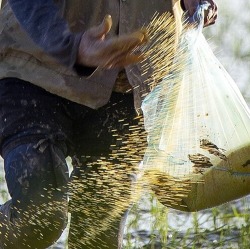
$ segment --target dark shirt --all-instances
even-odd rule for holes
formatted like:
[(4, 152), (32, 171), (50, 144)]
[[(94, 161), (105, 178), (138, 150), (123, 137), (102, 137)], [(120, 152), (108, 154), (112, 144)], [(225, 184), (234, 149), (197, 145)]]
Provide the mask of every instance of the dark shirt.
[(60, 16), (60, 12), (53, 0), (9, 0), (9, 3), (14, 13), (20, 24), (38, 46), (39, 46), (48, 54), (55, 58), (56, 60), (65, 65), (72, 68), (75, 64), (78, 50), (78, 48), (82, 33), (74, 33), (70, 31), (67, 22)]

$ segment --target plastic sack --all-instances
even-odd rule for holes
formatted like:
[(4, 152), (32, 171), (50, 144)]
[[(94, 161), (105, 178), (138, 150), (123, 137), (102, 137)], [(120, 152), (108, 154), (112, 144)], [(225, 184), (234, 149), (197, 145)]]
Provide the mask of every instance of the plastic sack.
[[(200, 6), (193, 17), (193, 21), (198, 21), (200, 25), (192, 25), (185, 28), (181, 37), (173, 65), (173, 70), (164, 78), (160, 84), (151, 91), (144, 100), (142, 105), (145, 127), (148, 134), (148, 145), (143, 162), (145, 171), (157, 172), (168, 179), (165, 183), (172, 179), (173, 182), (187, 181), (192, 182), (186, 203), (190, 202), (191, 210), (204, 208), (222, 203), (229, 200), (237, 198), (250, 192), (250, 111), (234, 81), (214, 55), (202, 33), (204, 10), (209, 6), (206, 2)], [(169, 195), (167, 190), (161, 195)], [(229, 183), (238, 184), (229, 187)], [(232, 188), (231, 194), (227, 192)]]

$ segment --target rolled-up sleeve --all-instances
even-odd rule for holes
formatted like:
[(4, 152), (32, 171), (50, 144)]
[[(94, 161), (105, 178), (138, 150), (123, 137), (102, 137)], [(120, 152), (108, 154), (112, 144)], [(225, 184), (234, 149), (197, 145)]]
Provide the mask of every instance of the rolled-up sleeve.
[(82, 33), (72, 33), (69, 29), (67, 21), (60, 16), (59, 10), (53, 0), (8, 0), (9, 3), (18, 21), (24, 30), (26, 31), (33, 41), (47, 53), (53, 57), (58, 61), (68, 67), (73, 68), (76, 62), (77, 54), (80, 41)]

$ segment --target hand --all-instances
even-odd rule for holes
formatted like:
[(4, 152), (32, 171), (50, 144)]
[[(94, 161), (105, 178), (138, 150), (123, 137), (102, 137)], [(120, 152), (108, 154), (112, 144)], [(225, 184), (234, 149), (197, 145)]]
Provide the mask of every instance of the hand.
[[(205, 27), (214, 24), (217, 18), (217, 6), (214, 0), (206, 0), (210, 5), (207, 11), (205, 11), (204, 26)], [(184, 8), (188, 11), (189, 15), (192, 16), (196, 10), (198, 6), (202, 1), (200, 0), (181, 0)]]
[(112, 26), (112, 19), (110, 15), (107, 15), (104, 19), (102, 23), (98, 26), (93, 27), (85, 32), (82, 36), (78, 52), (78, 56), (77, 63), (87, 66), (94, 67), (99, 67), (108, 69), (118, 67), (122, 67), (139, 62), (143, 59), (142, 55), (139, 53), (133, 53), (134, 50), (139, 47), (147, 41), (147, 34), (145, 30), (141, 30), (127, 35), (123, 35), (119, 37), (114, 37), (108, 38), (106, 37)]

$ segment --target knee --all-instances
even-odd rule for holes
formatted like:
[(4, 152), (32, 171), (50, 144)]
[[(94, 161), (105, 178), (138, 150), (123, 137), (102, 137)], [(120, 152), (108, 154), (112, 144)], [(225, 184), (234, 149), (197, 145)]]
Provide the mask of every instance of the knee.
[[(31, 144), (26, 145), (21, 145), (10, 152), (5, 160), (6, 174), (6, 178), (10, 194), (12, 198), (9, 219), (4, 219), (4, 227), (0, 227), (0, 239), (5, 242), (3, 247), (0, 240), (0, 248), (25, 249), (29, 248), (36, 249), (43, 249), (48, 247), (52, 244), (59, 238), (67, 223), (67, 189), (66, 185), (67, 181), (66, 173), (64, 171), (66, 167), (63, 156), (59, 149), (52, 155), (51, 150), (47, 149), (43, 153), (39, 153)], [(56, 164), (53, 159), (57, 154), (60, 159), (60, 164)], [(58, 179), (65, 180), (64, 184), (58, 184)], [(6, 236), (1, 236), (1, 234), (6, 234)]]
[(7, 249), (11, 248), (14, 249), (25, 249), (29, 248), (38, 249), (43, 249), (48, 247), (58, 240), (61, 235), (67, 224), (67, 208), (66, 203), (58, 203), (52, 202), (49, 204), (34, 207), (30, 206), (29, 207), (28, 211), (16, 210), (13, 207), (8, 210), (9, 215), (3, 215), (0, 219), (1, 220), (0, 237), (1, 242), (0, 244), (0, 248)]
[(32, 219), (32, 224), (29, 228), (28, 233), (30, 234), (26, 234), (25, 237), (29, 236), (30, 238), (30, 248), (39, 248), (43, 249), (48, 247), (57, 241), (61, 235), (67, 224), (67, 211), (64, 211), (59, 209), (55, 210), (54, 208), (48, 208), (41, 212), (39, 213), (41, 214), (36, 214)]

